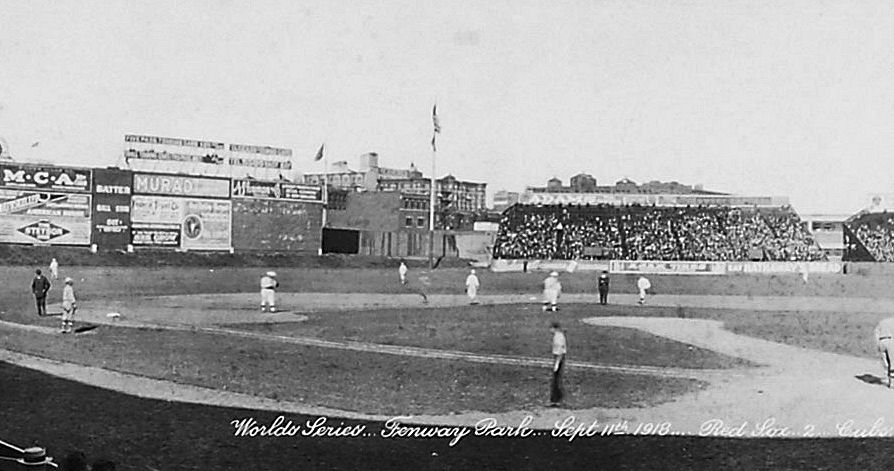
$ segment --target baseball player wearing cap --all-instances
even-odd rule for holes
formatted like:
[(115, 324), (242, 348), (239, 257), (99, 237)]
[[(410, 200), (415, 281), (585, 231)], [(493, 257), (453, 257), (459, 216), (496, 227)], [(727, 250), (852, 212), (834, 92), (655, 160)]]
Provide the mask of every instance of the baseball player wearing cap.
[(401, 260), (398, 270), (400, 282), (402, 285), (406, 285), (407, 281), (406, 276), (407, 276), (408, 268), (405, 263)]
[(892, 368), (892, 360), (894, 360), (894, 317), (881, 320), (874, 330), (874, 337), (885, 368), (885, 373), (887, 380), (887, 384), (889, 388), (894, 388), (894, 368)]
[(32, 292), (35, 298), (38, 316), (47, 316), (46, 307), (46, 296), (51, 287), (51, 283), (42, 273), (40, 269), (36, 269), (35, 272), (35, 276), (32, 281), (31, 286)]
[(261, 307), (261, 311), (265, 312), (269, 306), (269, 312), (273, 313), (276, 312), (275, 303), (275, 289), (280, 285), (276, 279), (276, 273), (272, 271), (268, 271), (260, 280)]
[(474, 305), (478, 304), (477, 295), (477, 291), (480, 285), (478, 278), (474, 269), (472, 269), (467, 277), (465, 282), (466, 290), (468, 296), (470, 300), (470, 304)]
[(642, 306), (645, 302), (646, 295), (647, 290), (651, 288), (651, 284), (649, 280), (644, 276), (640, 276), (637, 282), (637, 286), (639, 291), (639, 299), (638, 303)]
[(607, 270), (604, 270), (598, 279), (598, 284), (597, 282), (599, 297), (599, 304), (606, 306), (609, 292), (610, 281)]
[(61, 333), (68, 333), (72, 332), (73, 326), (73, 320), (77, 307), (77, 302), (73, 286), (74, 280), (68, 276), (64, 281), (65, 285), (63, 289), (62, 302), (62, 324)]
[(561, 291), (561, 285), (558, 279), (558, 272), (554, 271), (543, 281), (544, 288), (543, 291), (543, 305), (542, 309), (544, 312), (550, 309), (554, 312), (558, 310), (557, 305), (557, 301)]

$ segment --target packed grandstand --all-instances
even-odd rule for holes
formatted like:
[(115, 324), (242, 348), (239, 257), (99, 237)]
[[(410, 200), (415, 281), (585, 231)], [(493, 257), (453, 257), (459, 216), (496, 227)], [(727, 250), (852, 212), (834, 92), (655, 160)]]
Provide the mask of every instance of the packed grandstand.
[(859, 261), (894, 262), (894, 215), (886, 212), (880, 213), (861, 213), (850, 219), (845, 225), (845, 244), (848, 248), (850, 260)]
[(668, 207), (633, 205), (534, 205), (518, 204), (507, 209), (503, 214), (494, 246), (494, 259), (595, 259), (677, 261), (822, 261), (826, 257), (797, 214), (788, 206), (771, 208), (761, 207), (703, 206)]

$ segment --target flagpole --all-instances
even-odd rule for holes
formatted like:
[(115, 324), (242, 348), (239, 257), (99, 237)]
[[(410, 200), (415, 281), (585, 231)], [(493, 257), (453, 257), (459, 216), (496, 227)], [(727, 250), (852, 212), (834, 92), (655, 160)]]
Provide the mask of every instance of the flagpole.
[[(322, 255), (322, 249), (323, 233), (328, 222), (327, 217), (328, 219), (328, 157), (324, 151), (323, 155), (324, 167), (324, 179), (322, 195), (323, 201), (321, 228), (321, 238), (320, 255)], [(321, 151), (325, 145), (321, 146)]]
[(429, 268), (430, 270), (434, 268), (434, 240), (435, 234), (434, 230), (435, 224), (436, 183), (436, 179), (435, 175), (436, 169), (436, 158), (437, 152), (435, 142), (435, 135), (433, 135), (432, 146), (432, 169), (430, 179), (430, 191), (429, 226)]

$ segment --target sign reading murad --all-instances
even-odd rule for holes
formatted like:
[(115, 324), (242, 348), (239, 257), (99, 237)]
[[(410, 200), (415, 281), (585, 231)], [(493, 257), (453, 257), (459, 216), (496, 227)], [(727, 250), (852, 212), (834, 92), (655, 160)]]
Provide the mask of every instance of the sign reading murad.
[(91, 171), (87, 169), (60, 167), (24, 165), (4, 163), (0, 165), (0, 174), (2, 178), (0, 182), (0, 187), (11, 188), (48, 190), (82, 192), (89, 192), (91, 188)]
[(138, 194), (148, 194), (193, 197), (203, 197), (230, 198), (230, 180), (222, 178), (207, 178), (162, 174), (150, 174), (138, 173), (134, 175), (133, 193)]

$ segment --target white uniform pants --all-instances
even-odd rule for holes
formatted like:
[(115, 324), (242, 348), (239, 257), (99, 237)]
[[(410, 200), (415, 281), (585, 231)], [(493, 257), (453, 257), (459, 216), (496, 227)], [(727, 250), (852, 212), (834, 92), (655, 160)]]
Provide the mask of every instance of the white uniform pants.
[(261, 289), (260, 294), (261, 292), (261, 306), (263, 309), (266, 305), (272, 308), (275, 307), (275, 289)]
[(477, 289), (479, 289), (475, 286), (468, 286), (467, 289), (467, 294), (470, 300), (471, 301), (475, 301), (477, 297)]
[(543, 300), (544, 304), (549, 304), (553, 306), (557, 305), (557, 301), (559, 293), (558, 290), (544, 290), (543, 295)]
[(887, 377), (894, 377), (894, 370), (893, 372), (891, 362), (894, 361), (894, 339), (888, 338), (883, 340), (878, 340), (878, 347), (885, 369)]

